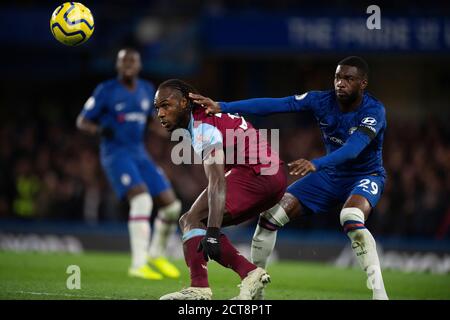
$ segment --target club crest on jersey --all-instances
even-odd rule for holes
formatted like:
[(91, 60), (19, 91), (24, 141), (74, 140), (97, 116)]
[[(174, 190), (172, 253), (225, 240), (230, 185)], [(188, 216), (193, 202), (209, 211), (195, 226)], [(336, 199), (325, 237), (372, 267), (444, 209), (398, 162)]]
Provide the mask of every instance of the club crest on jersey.
[(358, 127), (352, 127), (349, 129), (349, 133), (350, 135), (354, 133), (357, 128)]
[(375, 126), (377, 123), (376, 119), (372, 117), (366, 117), (362, 119), (361, 123), (365, 125), (371, 126)]
[(148, 99), (144, 99), (143, 101), (142, 99), (141, 106), (142, 110), (147, 111), (149, 109), (150, 105), (150, 103)]

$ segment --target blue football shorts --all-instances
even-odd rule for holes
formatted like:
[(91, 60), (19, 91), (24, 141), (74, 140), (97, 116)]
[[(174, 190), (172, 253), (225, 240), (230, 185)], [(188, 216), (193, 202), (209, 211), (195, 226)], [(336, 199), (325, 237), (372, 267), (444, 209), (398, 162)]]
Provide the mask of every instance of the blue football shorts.
[(121, 152), (117, 154), (110, 155), (101, 159), (102, 166), (115, 192), (119, 198), (124, 198), (129, 190), (137, 185), (144, 184), (146, 185), (152, 197), (158, 196), (161, 193), (171, 188), (170, 184), (162, 169), (157, 166), (147, 154), (143, 155), (134, 155), (130, 153)]
[(314, 213), (327, 213), (337, 205), (345, 202), (350, 196), (355, 194), (360, 195), (367, 199), (373, 209), (380, 199), (384, 189), (385, 177), (378, 175), (366, 175), (346, 177), (337, 177), (329, 175), (325, 170), (311, 173), (293, 183), (287, 188), (287, 192), (294, 196), (308, 209)]

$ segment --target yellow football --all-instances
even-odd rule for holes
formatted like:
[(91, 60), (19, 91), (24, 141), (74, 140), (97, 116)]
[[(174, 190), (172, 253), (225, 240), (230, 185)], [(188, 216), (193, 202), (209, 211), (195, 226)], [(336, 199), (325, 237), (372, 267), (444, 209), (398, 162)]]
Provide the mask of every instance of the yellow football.
[(80, 3), (76, 2), (66, 2), (58, 7), (53, 13), (50, 20), (50, 28), (53, 35), (59, 42), (69, 46), (76, 46), (86, 42), (92, 35), (94, 31), (94, 21), (92, 13), (87, 7)]

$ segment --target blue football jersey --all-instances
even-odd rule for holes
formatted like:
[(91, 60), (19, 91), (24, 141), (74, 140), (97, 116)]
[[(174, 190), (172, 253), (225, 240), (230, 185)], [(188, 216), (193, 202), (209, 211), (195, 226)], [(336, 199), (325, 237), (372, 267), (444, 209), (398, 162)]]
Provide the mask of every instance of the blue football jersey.
[(382, 147), (386, 125), (385, 109), (382, 103), (369, 94), (364, 92), (362, 104), (355, 110), (350, 112), (341, 112), (334, 90), (328, 91), (311, 91), (303, 94), (281, 98), (260, 98), (229, 102), (220, 102), (222, 112), (238, 112), (262, 115), (287, 112), (309, 111), (313, 113), (320, 127), (327, 154), (329, 154), (343, 146), (352, 134), (358, 129), (358, 134), (365, 134), (371, 139), (368, 145), (355, 158), (338, 165), (323, 167), (330, 175), (339, 176), (357, 176), (375, 174), (385, 177), (386, 175), (382, 162)]
[(110, 127), (114, 132), (114, 137), (111, 139), (102, 138), (101, 143), (101, 152), (103, 157), (121, 151), (127, 150), (127, 152), (142, 152), (145, 150), (144, 145), (144, 134), (148, 117), (153, 113), (153, 102), (155, 91), (154, 86), (147, 81), (139, 79), (136, 87), (134, 91), (130, 91), (117, 79), (111, 79), (98, 85), (91, 96), (84, 105), (81, 115), (87, 119), (96, 122), (102, 127)]
[(349, 160), (342, 164), (335, 167), (323, 168), (330, 174), (340, 176), (347, 176), (371, 174), (386, 175), (383, 165), (382, 154), (382, 148), (386, 126), (387, 125), (384, 105), (379, 101), (368, 93), (364, 93), (362, 104), (356, 110), (349, 112), (342, 112), (337, 101), (334, 90), (328, 91), (311, 91), (301, 95), (297, 95), (293, 97), (296, 110), (310, 110), (314, 115), (319, 125), (327, 154), (332, 152), (341, 147), (356, 130), (361, 130), (372, 138), (370, 142), (355, 159)]

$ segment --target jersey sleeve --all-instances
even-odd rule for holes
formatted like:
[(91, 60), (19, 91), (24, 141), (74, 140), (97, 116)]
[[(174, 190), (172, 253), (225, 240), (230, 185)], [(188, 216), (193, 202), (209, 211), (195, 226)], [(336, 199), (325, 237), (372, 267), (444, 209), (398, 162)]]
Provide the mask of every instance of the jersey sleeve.
[(359, 122), (358, 126), (357, 131), (365, 134), (372, 139), (376, 137), (380, 130), (384, 127), (386, 123), (385, 112), (384, 108), (380, 107), (372, 107), (367, 110), (363, 111), (359, 116)]
[(219, 102), (222, 112), (227, 113), (244, 113), (258, 115), (267, 115), (275, 113), (297, 112), (310, 110), (315, 106), (317, 99), (317, 92), (311, 91), (301, 95), (297, 95), (280, 98), (259, 98), (229, 102)]
[(80, 114), (83, 117), (89, 120), (96, 121), (100, 116), (106, 106), (106, 90), (103, 84), (99, 84), (101, 85), (97, 86), (92, 95), (88, 99), (85, 104)]
[(223, 137), (219, 129), (211, 124), (206, 123), (202, 123), (193, 129), (192, 138), (192, 145), (195, 152), (204, 160), (214, 149), (218, 148), (223, 149)]
[(371, 142), (371, 138), (366, 134), (362, 132), (357, 130), (348, 138), (344, 145), (336, 150), (325, 156), (315, 159), (311, 161), (315, 166), (317, 171), (330, 166), (336, 166), (356, 158), (362, 151)]
[(343, 146), (327, 155), (323, 157), (312, 160), (312, 162), (318, 170), (328, 166), (337, 166), (349, 160), (355, 159), (370, 143), (385, 126), (386, 125), (385, 112), (383, 106), (374, 106), (362, 111), (358, 117), (358, 124), (357, 129), (347, 140)]

